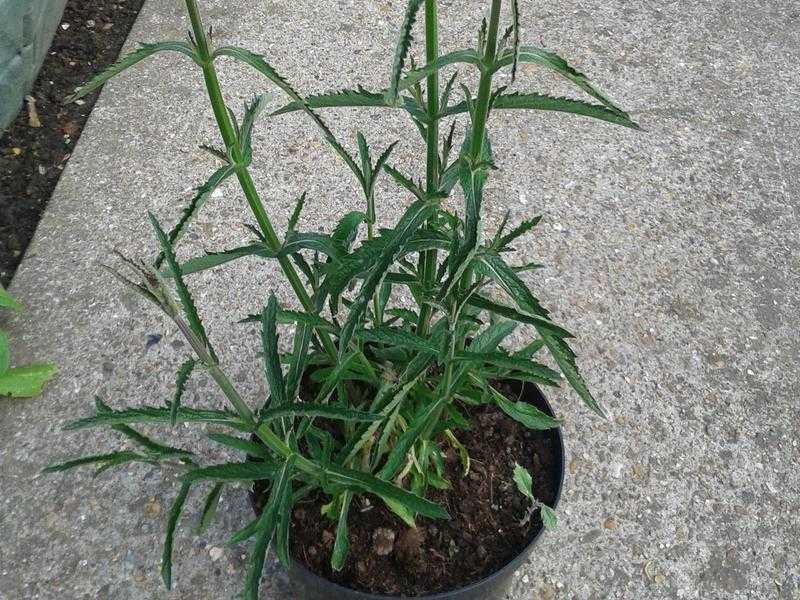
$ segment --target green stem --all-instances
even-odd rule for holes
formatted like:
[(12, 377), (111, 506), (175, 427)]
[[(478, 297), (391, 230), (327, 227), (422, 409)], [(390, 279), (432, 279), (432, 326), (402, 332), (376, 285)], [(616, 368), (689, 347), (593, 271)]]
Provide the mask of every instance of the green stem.
[(480, 159), (487, 121), (492, 90), (493, 67), (496, 56), (499, 19), (502, 0), (492, 0), (489, 25), (486, 41), (485, 50), (481, 68), (481, 74), (479, 83), (478, 94), (473, 122), (470, 156), (475, 163)]
[[(427, 98), (426, 107), (427, 120), (426, 141), (426, 191), (430, 195), (438, 191), (439, 183), (439, 76), (438, 70), (433, 70), (427, 77), (426, 94)], [(438, 58), (438, 25), (437, 0), (425, 0), (425, 27), (426, 63), (430, 64)], [(431, 249), (424, 252), (419, 261), (419, 272), (424, 285), (428, 287), (433, 284), (437, 268), (437, 249)], [(418, 333), (423, 336), (427, 334), (432, 311), (430, 304), (424, 303), (421, 308), (418, 326)], [(432, 216), (429, 226), (433, 223)]]
[[(271, 250), (278, 250), (281, 244), (257, 191), (247, 166), (244, 162), (236, 133), (226, 107), (219, 83), (207, 37), (203, 25), (196, 0), (185, 0), (202, 68), (207, 91), (214, 115), (222, 138), (235, 164), (236, 175), (249, 206)], [(309, 312), (314, 312), (314, 305), (290, 259), (284, 256), (278, 259), (280, 266), (304, 309)], [(333, 360), (337, 355), (336, 347), (327, 332), (318, 329), (317, 333), (326, 352)]]

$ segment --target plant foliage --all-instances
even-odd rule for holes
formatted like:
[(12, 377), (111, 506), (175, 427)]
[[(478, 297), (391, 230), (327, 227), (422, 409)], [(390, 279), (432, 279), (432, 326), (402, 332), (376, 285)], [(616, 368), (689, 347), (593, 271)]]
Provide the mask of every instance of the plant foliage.
[[(256, 598), (267, 549), (272, 548), (281, 562), (289, 563), (289, 523), (294, 504), (311, 491), (329, 498), (325, 513), (336, 529), (331, 568), (341, 569), (348, 557), (348, 521), (367, 495), (384, 504), (411, 527), (420, 518), (448, 518), (447, 510), (428, 499), (430, 490), (448, 488), (441, 460), (447, 447), (456, 449), (465, 476), (470, 470), (469, 450), (458, 442), (457, 430), (472, 426), (459, 407), (490, 403), (529, 429), (559, 428), (561, 421), (516, 398), (507, 398), (493, 384), (502, 379), (557, 387), (565, 380), (592, 411), (605, 415), (580, 373), (567, 329), (555, 323), (533, 290), (538, 263), (513, 265), (513, 247), (540, 222), (537, 215), (507, 229), (508, 214), (494, 234), (486, 236), (483, 205), (486, 183), (498, 165), (490, 140), (503, 134), (491, 129), (494, 110), (557, 111), (635, 129), (637, 124), (581, 73), (554, 52), (522, 44), (518, 1), (508, 0), (506, 35), (498, 36), (503, 0), (491, 0), (489, 15), (480, 28), (477, 46), (439, 55), (435, 0), (409, 0), (404, 11), (385, 89), (361, 87), (304, 97), (263, 56), (235, 46), (216, 47), (204, 28), (196, 0), (185, 0), (192, 32), (188, 41), (144, 45), (93, 79), (71, 97), (80, 98), (116, 74), (160, 51), (180, 51), (201, 68), (222, 143), (203, 147), (223, 163), (196, 192), (170, 233), (150, 214), (159, 252), (153, 264), (120, 257), (126, 272), (107, 266), (108, 271), (174, 322), (194, 354), (177, 368), (175, 392), (160, 406), (147, 405), (115, 410), (98, 401), (96, 413), (66, 424), (70, 430), (106, 427), (121, 434), (128, 445), (104, 454), (73, 458), (47, 468), (56, 472), (90, 464), (100, 471), (130, 462), (177, 463), (183, 471), (166, 527), (161, 573), (168, 588), (172, 581), (172, 548), (178, 522), (196, 487), (205, 491), (198, 528), (212, 521), (228, 485), (234, 482), (260, 482), (268, 491), (260, 516), (231, 536), (230, 542), (252, 541), (243, 589), (245, 598)], [(267, 98), (256, 97), (238, 118), (225, 104), (216, 69), (223, 58), (249, 65), (288, 101), (268, 118), (295, 112), (303, 113), (360, 184), (365, 208), (342, 215), (328, 233), (300, 230), (306, 195), (300, 197), (281, 240), (251, 177), (252, 134)], [(243, 319), (260, 327), (260, 362), (267, 393), (261, 398), (244, 398), (221, 364), (189, 287), (189, 276), (242, 259), (277, 262), (301, 308), (281, 307), (273, 293), (263, 299), (263, 311)], [(362, 132), (356, 132), (355, 155), (336, 137), (317, 111), (367, 106), (405, 111), (426, 142), (425, 179), (415, 180), (412, 166), (389, 162), (398, 141), (374, 154)], [(256, 225), (247, 225), (255, 238), (247, 244), (178, 262), (175, 248), (214, 189), (230, 177), (238, 182)], [(209, 441), (241, 455), (233, 462), (202, 465), (196, 455), (147, 438), (132, 425), (170, 426), (178, 423), (212, 425)], [(494, 81), (499, 70), (508, 68), (513, 82), (522, 63), (554, 71), (590, 99), (556, 97), (539, 91), (508, 92)], [(199, 377), (211, 378), (228, 403), (227, 409), (187, 406), (185, 390)], [(548, 527), (555, 523), (554, 512), (536, 500), (531, 475), (518, 465), (509, 475)], [(425, 5), (425, 64), (417, 67), (411, 58), (415, 20)], [(477, 88), (472, 90), (453, 73), (440, 93), (439, 74), (455, 65), (477, 72)], [(397, 223), (379, 228), (378, 200), (406, 205)], [(392, 198), (377, 198), (376, 180), (385, 172), (396, 185)], [(521, 351), (509, 349), (514, 331), (530, 336)], [(415, 305), (397, 303), (397, 288), (409, 290)], [(449, 196), (462, 207), (454, 212), (441, 201)], [(291, 333), (282, 345), (278, 326), (288, 326)], [(446, 137), (439, 136), (439, 124), (449, 120)], [(463, 99), (452, 100), (460, 86)]]

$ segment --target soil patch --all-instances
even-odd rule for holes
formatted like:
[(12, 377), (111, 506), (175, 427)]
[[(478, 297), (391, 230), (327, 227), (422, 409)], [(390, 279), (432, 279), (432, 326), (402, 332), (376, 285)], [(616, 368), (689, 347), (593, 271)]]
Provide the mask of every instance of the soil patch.
[(7, 286), (20, 262), (49, 199), (79, 137), (99, 93), (95, 92), (83, 99), (82, 104), (63, 105), (63, 99), (95, 73), (115, 61), (144, 0), (68, 0), (62, 19), (34, 86), (20, 112), (0, 138), (0, 282)]
[[(536, 497), (552, 506), (559, 486), (561, 462), (559, 441), (554, 431), (529, 431), (493, 406), (460, 407), (473, 424), (473, 429), (459, 432), (458, 438), (468, 448), (472, 461), (470, 473), (464, 478), (456, 452), (448, 452), (446, 471), (452, 490), (431, 492), (428, 497), (444, 506), (453, 518), (448, 521), (417, 518), (417, 529), (409, 528), (382, 504), (374, 504), (374, 498), (361, 496), (354, 499), (350, 512), (348, 539), (350, 550), (343, 571), (333, 572), (329, 566), (335, 536), (335, 524), (321, 516), (320, 509), (327, 499), (324, 495), (310, 496), (294, 508), (290, 540), (294, 558), (322, 577), (350, 588), (379, 594), (413, 596), (456, 589), (484, 578), (499, 569), (521, 552), (542, 528), (538, 510), (532, 520), (524, 520), (530, 505), (518, 491), (512, 479), (513, 463), (518, 462), (532, 473)], [(501, 384), (497, 388), (514, 401), (519, 397), (519, 387)], [(545, 406), (538, 395), (528, 394), (529, 386), (524, 399), (544, 410)], [(263, 487), (256, 486), (257, 505), (265, 500)]]

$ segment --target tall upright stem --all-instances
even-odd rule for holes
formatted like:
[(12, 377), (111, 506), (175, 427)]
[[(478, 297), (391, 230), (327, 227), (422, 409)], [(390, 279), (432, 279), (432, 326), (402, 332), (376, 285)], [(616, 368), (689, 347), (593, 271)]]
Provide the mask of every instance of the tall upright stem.
[[(438, 70), (434, 70), (427, 76), (426, 89), (427, 100), (426, 105), (427, 122), (426, 139), (426, 190), (428, 194), (432, 194), (438, 190), (439, 184), (439, 78)], [(425, 0), (425, 39), (426, 63), (430, 64), (438, 58), (438, 25), (437, 0)], [(420, 258), (419, 269), (423, 283), (428, 286), (433, 283), (437, 267), (437, 249), (431, 249), (424, 252)], [(418, 333), (424, 336), (428, 331), (431, 314), (431, 307), (426, 302), (421, 308), (418, 326)]]
[(496, 57), (498, 28), (502, 0), (492, 0), (489, 23), (479, 85), (478, 94), (473, 122), (470, 155), (473, 161), (479, 160), (482, 149), (489, 109), (493, 71), (492, 66)]
[[(211, 52), (196, 0), (185, 0), (198, 52), (200, 58), (207, 91), (214, 115), (222, 138), (235, 164), (235, 173), (250, 208), (268, 245), (273, 250), (278, 250), (281, 244), (258, 193), (247, 166), (243, 161), (242, 152), (221, 91)], [(314, 305), (293, 265), (288, 257), (278, 257), (279, 264), (305, 311), (314, 312)], [(327, 354), (334, 359), (337, 355), (336, 347), (326, 331), (316, 331)]]

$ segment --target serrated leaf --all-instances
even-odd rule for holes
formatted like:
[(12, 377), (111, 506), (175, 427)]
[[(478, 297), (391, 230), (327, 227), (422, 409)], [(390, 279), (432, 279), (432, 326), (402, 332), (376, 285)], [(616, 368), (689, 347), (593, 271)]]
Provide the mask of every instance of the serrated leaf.
[[(144, 406), (118, 411), (112, 411), (72, 421), (64, 425), (64, 430), (69, 431), (103, 426), (147, 422), (170, 423), (171, 419), (171, 407), (163, 407)], [(177, 412), (178, 422), (206, 422), (223, 424), (239, 429), (243, 427), (237, 416), (230, 412), (213, 410), (203, 410), (180, 407)]]
[(372, 422), (383, 418), (380, 414), (361, 411), (344, 407), (324, 404), (315, 404), (303, 402), (296, 403), (264, 411), (260, 414), (261, 421), (265, 422), (281, 418), (294, 417), (316, 417), (337, 420), (341, 420), (353, 422)]
[(448, 519), (449, 515), (442, 507), (432, 502), (381, 479), (375, 477), (362, 472), (334, 465), (328, 465), (326, 470), (331, 481), (350, 489), (355, 489), (377, 495), (385, 500), (396, 501), (410, 510), (430, 518), (441, 518)]
[(386, 164), (383, 167), (386, 172), (391, 176), (394, 181), (414, 195), (417, 199), (421, 200), (424, 198), (425, 194), (421, 187), (411, 179), (403, 174), (398, 170), (390, 165)]
[(188, 470), (181, 478), (188, 483), (194, 483), (200, 481), (232, 482), (237, 481), (254, 481), (274, 478), (278, 470), (275, 465), (259, 461), (247, 461), (238, 463), (227, 463)]
[(464, 49), (451, 52), (440, 56), (435, 60), (419, 68), (411, 70), (401, 80), (397, 86), (400, 91), (408, 89), (420, 82), (432, 73), (440, 70), (449, 65), (462, 63), (465, 64), (480, 65), (482, 59), (475, 50), (469, 49)]
[(508, 371), (517, 371), (532, 376), (537, 380), (552, 385), (557, 385), (560, 380), (559, 373), (539, 363), (534, 362), (524, 357), (514, 356), (501, 351), (485, 352), (464, 351), (456, 353), (454, 358), (456, 362), (466, 361), (491, 364)]
[(283, 464), (273, 484), (271, 492), (257, 525), (256, 542), (251, 552), (245, 582), (244, 596), (246, 600), (258, 600), (258, 593), (267, 549), (275, 531), (279, 516), (278, 511), (286, 490), (290, 485), (296, 455), (290, 455)]
[(170, 407), (171, 409), (170, 421), (173, 427), (176, 423), (178, 410), (180, 406), (182, 398), (184, 392), (189, 378), (196, 364), (194, 358), (188, 358), (179, 368), (176, 377), (176, 390)]
[(173, 247), (153, 213), (148, 212), (149, 219), (164, 253), (164, 257), (173, 277), (180, 302), (190, 328), (208, 350), (211, 356), (215, 356), (214, 352), (201, 321), (192, 297), (186, 285), (176, 259)]
[(122, 459), (129, 461), (139, 460), (142, 461), (147, 461), (148, 457), (138, 453), (125, 450), (127, 451), (117, 451), (103, 454), (89, 455), (72, 459), (59, 463), (52, 464), (42, 469), (42, 473), (46, 474), (60, 472), (87, 465), (100, 464), (111, 462), (116, 462)]
[(553, 358), (571, 386), (578, 394), (588, 407), (602, 417), (607, 418), (607, 414), (601, 405), (593, 396), (589, 390), (578, 369), (575, 360), (575, 354), (564, 339), (545, 330), (540, 329), (539, 333)]
[(517, 463), (515, 463), (513, 474), (513, 479), (515, 482), (519, 491), (531, 500), (535, 500), (532, 488), (532, 477), (529, 472), (529, 471)]
[(0, 396), (9, 396), (13, 398), (27, 398), (36, 396), (40, 394), (44, 386), (57, 372), (58, 368), (53, 363), (45, 363), (9, 368), (0, 375)]
[[(521, 46), (517, 54), (517, 62), (538, 64), (555, 72), (564, 77), (591, 96), (600, 101), (603, 105), (625, 117), (629, 116), (617, 106), (589, 81), (586, 76), (575, 69), (564, 59), (557, 54), (534, 46)], [(495, 62), (494, 70), (513, 63), (515, 54), (514, 50), (507, 50)]]
[(262, 314), (261, 328), (261, 337), (265, 376), (270, 394), (270, 405), (279, 408), (286, 404), (286, 389), (280, 362), (280, 357), (278, 349), (278, 337), (276, 328), (277, 308), (277, 301), (274, 294), (270, 294), (268, 302)]
[(296, 202), (294, 209), (289, 219), (288, 224), (288, 230), (293, 231), (296, 227), (298, 222), (303, 208), (305, 204), (307, 195), (305, 191)]
[(408, 348), (414, 350), (428, 352), (438, 352), (438, 348), (431, 343), (430, 340), (417, 335), (406, 330), (385, 326), (368, 329), (361, 329), (355, 332), (354, 336), (363, 341), (384, 343), (391, 346)]
[(184, 481), (172, 505), (168, 518), (162, 555), (161, 571), (161, 575), (167, 590), (171, 590), (172, 584), (172, 554), (174, 533), (184, 505), (191, 487), (191, 482)]
[(406, 9), (397, 42), (391, 69), (388, 89), (386, 93), (386, 99), (389, 104), (396, 105), (398, 100), (399, 89), (399, 85), (404, 65), (412, 40), (412, 30), (416, 17), (418, 11), (421, 5), (421, 0), (409, 0)]
[[(331, 322), (315, 314), (302, 312), (279, 308), (277, 315), (277, 323), (285, 325), (293, 324), (306, 325), (318, 330), (323, 330), (333, 332), (337, 331), (338, 327)], [(250, 315), (246, 318), (240, 321), (240, 323), (252, 323), (261, 321), (261, 314)]]
[[(173, 247), (180, 239), (186, 231), (190, 223), (202, 208), (207, 200), (218, 187), (229, 177), (234, 173), (234, 168), (230, 165), (225, 165), (214, 172), (208, 180), (201, 186), (197, 188), (195, 194), (183, 210), (179, 219), (175, 226), (170, 231), (168, 237), (169, 242)], [(163, 249), (159, 254), (154, 262), (154, 268), (160, 269), (164, 259)]]
[(362, 222), (366, 222), (368, 218), (366, 214), (360, 211), (352, 211), (343, 216), (336, 225), (331, 235), (331, 239), (340, 247), (346, 251), (348, 251), (358, 233), (358, 229)]
[(125, 70), (156, 53), (166, 51), (175, 51), (186, 55), (199, 65), (201, 64), (200, 60), (191, 44), (181, 41), (166, 41), (164, 42), (143, 44), (136, 50), (128, 54), (103, 70), (65, 99), (65, 103), (70, 103), (85, 96), (100, 87), (108, 80)]

